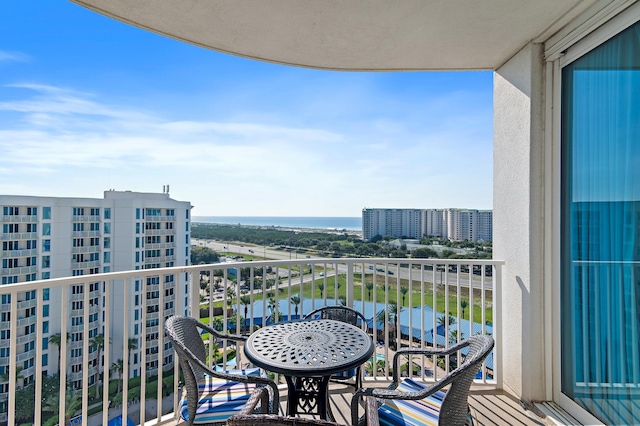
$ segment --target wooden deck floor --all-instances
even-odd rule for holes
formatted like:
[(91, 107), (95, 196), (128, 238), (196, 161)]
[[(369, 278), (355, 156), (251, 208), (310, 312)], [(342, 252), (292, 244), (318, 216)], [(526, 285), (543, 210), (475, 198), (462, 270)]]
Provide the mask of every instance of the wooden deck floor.
[[(523, 408), (515, 397), (503, 391), (480, 389), (473, 388), (469, 400), (472, 417), (476, 426), (491, 425), (539, 426), (547, 424), (544, 419), (539, 417)], [(350, 405), (353, 388), (348, 386), (331, 384), (331, 408), (336, 421), (345, 425), (350, 424)], [(286, 390), (281, 392), (281, 407), (280, 414), (284, 414), (286, 410)], [(386, 387), (382, 382), (379, 386)]]

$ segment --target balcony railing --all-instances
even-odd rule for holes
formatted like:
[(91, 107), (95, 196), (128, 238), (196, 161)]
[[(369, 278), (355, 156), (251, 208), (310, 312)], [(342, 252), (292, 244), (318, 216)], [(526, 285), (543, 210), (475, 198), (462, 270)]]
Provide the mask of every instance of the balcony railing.
[(35, 215), (6, 215), (2, 216), (2, 222), (19, 223), (34, 223), (38, 221), (38, 217)]
[[(84, 354), (86, 362), (97, 355), (88, 336), (104, 332), (103, 365), (72, 374), (82, 402), (76, 415), (85, 419), (96, 415), (96, 423), (107, 424), (117, 413), (126, 418), (129, 413), (137, 424), (155, 420), (157, 424), (176, 424), (179, 391), (178, 368), (173, 351), (165, 351), (164, 320), (174, 312), (205, 319), (229, 334), (248, 334), (252, 329), (277, 321), (296, 320), (316, 308), (329, 304), (343, 304), (361, 311), (368, 320), (369, 332), (378, 344), (375, 357), (365, 367), (367, 381), (388, 381), (392, 371), (393, 353), (398, 346), (448, 346), (475, 333), (492, 333), (496, 341), (496, 348), (483, 367), (479, 382), (491, 387), (501, 387), (500, 355), (502, 342), (493, 324), (500, 322), (501, 260), (369, 259), (308, 259), (281, 261), (238, 262), (132, 271), (63, 278), (0, 286), (0, 294), (15, 302), (28, 291), (35, 291), (34, 305), (38, 314), (43, 313), (43, 305), (49, 304), (49, 317), (35, 323), (35, 332), (22, 336), (18, 321), (11, 321), (0, 347), (8, 340), (11, 356), (8, 360), (9, 384), (18, 383), (16, 368), (34, 358), (34, 367), (27, 370), (34, 376), (35, 402), (43, 399), (42, 375), (58, 373), (57, 357), (60, 356), (60, 376), (70, 378), (71, 373), (68, 361)], [(85, 285), (83, 293), (74, 295), (74, 300), (83, 300), (84, 309), (73, 311), (73, 317), (83, 317), (81, 327), (73, 327), (74, 332), (82, 331), (83, 340), (73, 342), (58, 338), (60, 347), (53, 343), (42, 345), (54, 335), (65, 336), (71, 329), (71, 291)], [(436, 380), (454, 366), (449, 363), (425, 363), (416, 359), (405, 374), (427, 381)], [(88, 384), (99, 379), (101, 372), (105, 383), (119, 380), (120, 398), (136, 401), (135, 405), (122, 404), (100, 386), (101, 396), (95, 400), (96, 389)], [(147, 293), (156, 291), (163, 301), (154, 315), (160, 324), (147, 327)], [(15, 402), (21, 391), (9, 385), (7, 421), (16, 424)], [(230, 359), (228, 348), (222, 347), (221, 364), (246, 365), (242, 350), (238, 350), (236, 361)], [(34, 402), (33, 424), (42, 424), (51, 414)], [(88, 320), (96, 309), (86, 309), (96, 294), (101, 295), (99, 322)], [(10, 312), (10, 318), (18, 318), (18, 303), (0, 304), (0, 312)], [(65, 395), (74, 382), (59, 381), (58, 395)], [(26, 343), (35, 345), (34, 355), (23, 355)], [(209, 361), (214, 361), (214, 342), (209, 341)], [(137, 339), (137, 349), (129, 351), (128, 339)], [(66, 398), (59, 398), (59, 412), (65, 412)], [(97, 282), (100, 290), (89, 293), (88, 284)], [(200, 289), (201, 278), (210, 291)], [(49, 365), (40, 363), (46, 353)], [(156, 407), (152, 416), (148, 414), (151, 406)], [(134, 355), (139, 359), (137, 365), (132, 363)], [(23, 370), (20, 377), (28, 379)], [(276, 377), (284, 387), (282, 378)]]

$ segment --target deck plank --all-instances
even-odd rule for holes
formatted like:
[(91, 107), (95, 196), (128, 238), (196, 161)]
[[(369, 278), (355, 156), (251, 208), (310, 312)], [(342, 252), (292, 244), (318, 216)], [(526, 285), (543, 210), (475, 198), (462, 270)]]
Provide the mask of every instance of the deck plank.
[[(498, 390), (477, 389), (473, 388), (469, 398), (470, 410), (476, 426), (508, 425), (523, 426), (541, 426), (546, 424), (544, 419), (536, 416), (532, 413), (525, 410), (514, 396), (504, 391)], [(331, 384), (331, 407), (335, 420), (339, 423), (347, 425), (351, 423), (350, 404), (354, 387)], [(286, 391), (281, 391), (281, 405), (280, 414), (284, 414), (286, 410)], [(385, 383), (366, 384), (372, 387), (386, 387)]]

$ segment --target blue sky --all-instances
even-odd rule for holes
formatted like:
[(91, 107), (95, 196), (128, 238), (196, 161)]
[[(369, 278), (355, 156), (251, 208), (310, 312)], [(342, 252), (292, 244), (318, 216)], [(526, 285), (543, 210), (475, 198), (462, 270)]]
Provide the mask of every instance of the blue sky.
[(351, 73), (311, 70), (259, 62), (199, 48), (129, 26), (60, 0), (43, 1), (3, 0), (0, 4), (0, 194), (13, 194), (100, 198), (105, 189), (161, 192), (163, 185), (170, 184), (172, 198), (193, 203), (195, 215), (294, 216), (360, 216), (362, 207), (435, 208), (450, 207), (492, 209), (492, 72)]

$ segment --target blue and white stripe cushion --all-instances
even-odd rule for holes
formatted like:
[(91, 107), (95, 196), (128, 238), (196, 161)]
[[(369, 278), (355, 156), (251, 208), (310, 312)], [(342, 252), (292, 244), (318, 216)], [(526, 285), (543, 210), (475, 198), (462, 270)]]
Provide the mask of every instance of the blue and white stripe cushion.
[[(256, 383), (244, 383), (229, 381), (213, 377), (205, 376), (206, 377), (198, 382), (200, 397), (197, 408), (194, 423), (197, 424), (223, 422), (228, 418), (241, 410), (256, 387)], [(226, 371), (226, 373), (244, 375), (260, 375), (260, 368), (252, 368), (241, 370), (232, 370)], [(181, 417), (188, 422), (188, 410), (186, 397), (181, 400), (180, 409)]]
[[(380, 400), (384, 402), (378, 409), (380, 425), (389, 426), (437, 426), (441, 404), (445, 396), (445, 392), (439, 391), (421, 400)], [(413, 392), (421, 390), (426, 387), (409, 378), (406, 378), (398, 385), (397, 390), (407, 392)], [(469, 426), (473, 425), (471, 418), (468, 414), (465, 424)]]

